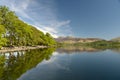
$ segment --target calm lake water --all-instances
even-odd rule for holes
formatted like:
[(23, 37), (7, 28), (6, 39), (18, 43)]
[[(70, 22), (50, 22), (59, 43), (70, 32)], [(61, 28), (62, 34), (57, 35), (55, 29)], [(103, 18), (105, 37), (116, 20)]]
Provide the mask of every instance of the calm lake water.
[(19, 52), (3, 53), (0, 54), (0, 80), (120, 80), (120, 49), (102, 49), (104, 50), (89, 48), (61, 48), (56, 50), (54, 49), (46, 49), (32, 50)]

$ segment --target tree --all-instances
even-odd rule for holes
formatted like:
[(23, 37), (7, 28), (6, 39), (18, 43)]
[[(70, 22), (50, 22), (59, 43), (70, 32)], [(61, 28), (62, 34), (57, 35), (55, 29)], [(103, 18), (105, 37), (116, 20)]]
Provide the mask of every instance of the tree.
[(4, 37), (5, 31), (5, 29), (3, 25), (0, 25), (0, 48), (3, 46), (5, 46), (7, 41)]
[[(16, 16), (15, 12), (9, 10), (9, 8), (5, 6), (0, 6), (0, 25), (2, 25), (1, 28), (1, 34), (0, 32), (1, 40), (0, 38), (1, 42), (1, 45), (3, 45), (3, 43), (7, 43), (6, 47), (7, 46), (26, 46), (41, 45), (49, 45), (47, 46), (54, 45), (56, 42), (55, 41), (49, 33), (46, 33), (46, 36), (44, 33), (37, 29), (33, 26), (29, 25), (21, 20)], [(4, 34), (2, 32), (3, 30)]]

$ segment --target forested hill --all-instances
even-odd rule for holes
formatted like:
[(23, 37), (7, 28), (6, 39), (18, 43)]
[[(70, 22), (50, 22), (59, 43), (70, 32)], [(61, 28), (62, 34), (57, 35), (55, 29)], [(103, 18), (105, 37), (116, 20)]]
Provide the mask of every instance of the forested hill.
[(10, 11), (8, 7), (4, 6), (0, 6), (0, 47), (5, 46), (26, 46), (41, 45), (46, 45), (48, 46), (56, 44), (56, 43), (52, 37), (49, 33), (44, 34), (44, 33), (32, 26), (26, 23), (19, 19), (13, 11)]

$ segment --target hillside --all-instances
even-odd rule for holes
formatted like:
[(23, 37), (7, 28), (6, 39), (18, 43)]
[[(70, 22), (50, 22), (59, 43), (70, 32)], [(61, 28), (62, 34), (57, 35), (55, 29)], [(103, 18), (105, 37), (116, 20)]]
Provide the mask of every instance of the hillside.
[(40, 31), (33, 26), (26, 23), (19, 19), (13, 11), (10, 11), (8, 7), (4, 6), (0, 6), (0, 47), (5, 46), (26, 46), (41, 45), (48, 45), (46, 46), (54, 45), (56, 42), (55, 41), (49, 33), (44, 34), (44, 33)]
[(100, 41), (104, 39), (94, 38), (80, 38), (68, 37), (61, 37), (54, 39), (58, 42), (63, 43), (84, 43), (91, 42)]
[(120, 42), (120, 37), (115, 38), (111, 39), (111, 41), (118, 42)]

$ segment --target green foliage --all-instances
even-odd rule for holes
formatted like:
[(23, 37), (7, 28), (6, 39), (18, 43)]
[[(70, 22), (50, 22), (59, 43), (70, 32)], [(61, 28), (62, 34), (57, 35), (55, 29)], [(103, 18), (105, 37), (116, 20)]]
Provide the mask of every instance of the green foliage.
[(55, 45), (56, 45), (56, 43), (52, 36), (48, 33), (46, 33), (46, 35), (44, 39), (47, 43), (48, 46)]
[(8, 39), (4, 38), (5, 33), (5, 29), (3, 25), (0, 25), (0, 49), (1, 47), (6, 45), (7, 40)]
[(19, 46), (26, 46), (41, 45), (49, 45), (47, 46), (55, 45), (56, 43), (54, 39), (53, 39), (49, 33), (47, 33), (45, 34), (34, 27), (20, 20), (13, 11), (10, 11), (8, 7), (4, 6), (0, 6), (0, 46), (14, 46), (12, 45)]
[(118, 42), (107, 41), (103, 40), (104, 41), (98, 41), (90, 43), (87, 43), (86, 46), (89, 46), (94, 48), (105, 49), (116, 48), (120, 47), (120, 43)]
[(72, 44), (68, 43), (58, 43), (58, 46), (61, 47), (74, 46), (79, 46), (86, 47), (90, 47), (100, 49), (106, 49), (115, 48), (119, 48), (120, 46), (120, 42), (116, 42), (110, 41), (101, 40), (101, 41), (90, 42), (86, 43), (70, 43)]

